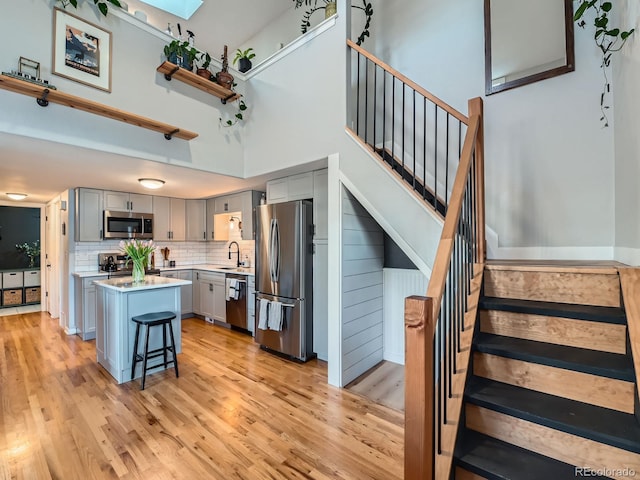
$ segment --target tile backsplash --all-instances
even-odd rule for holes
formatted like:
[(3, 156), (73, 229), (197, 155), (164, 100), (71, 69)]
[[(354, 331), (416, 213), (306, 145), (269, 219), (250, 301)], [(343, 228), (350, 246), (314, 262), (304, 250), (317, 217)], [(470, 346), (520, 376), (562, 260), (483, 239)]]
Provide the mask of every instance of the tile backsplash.
[[(170, 249), (169, 260), (176, 261), (176, 267), (201, 264), (230, 265), (235, 266), (236, 257), (234, 245), (231, 259), (228, 258), (229, 246), (230, 242), (236, 240), (240, 246), (240, 259), (243, 263), (248, 259), (251, 266), (255, 266), (255, 241), (241, 240), (240, 231), (231, 231), (229, 241), (204, 242), (156, 242), (155, 262), (157, 267), (162, 265), (162, 255), (159, 249), (166, 247)], [(98, 253), (119, 252), (119, 240), (107, 240), (100, 242), (76, 242), (74, 252), (74, 263), (76, 272), (93, 271), (98, 268)]]

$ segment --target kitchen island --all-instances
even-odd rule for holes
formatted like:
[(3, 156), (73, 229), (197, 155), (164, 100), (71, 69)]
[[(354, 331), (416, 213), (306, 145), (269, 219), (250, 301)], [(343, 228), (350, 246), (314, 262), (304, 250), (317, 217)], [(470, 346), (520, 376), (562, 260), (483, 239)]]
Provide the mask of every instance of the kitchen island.
[[(155, 276), (146, 276), (144, 282), (137, 284), (132, 283), (132, 277), (120, 277), (93, 281), (97, 288), (96, 341), (97, 360), (120, 384), (131, 380), (131, 366), (135, 336), (135, 323), (131, 321), (132, 316), (161, 311), (173, 311), (177, 317), (172, 321), (177, 353), (181, 353), (181, 303), (180, 286), (192, 284), (187, 280)], [(152, 328), (150, 333), (149, 342), (150, 349), (160, 348), (162, 344), (162, 329)], [(150, 361), (149, 365), (162, 364), (162, 358), (158, 357)], [(134, 377), (139, 378), (142, 374), (142, 365), (138, 365)], [(138, 349), (140, 355), (144, 349), (144, 342), (140, 342)]]

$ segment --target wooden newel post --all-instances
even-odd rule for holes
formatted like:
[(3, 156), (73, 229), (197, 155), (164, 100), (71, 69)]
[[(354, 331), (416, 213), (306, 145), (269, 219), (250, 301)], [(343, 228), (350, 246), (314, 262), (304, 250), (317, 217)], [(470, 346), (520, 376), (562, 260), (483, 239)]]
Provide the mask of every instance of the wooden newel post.
[(404, 480), (432, 480), (432, 465), (434, 461), (434, 446), (432, 442), (433, 420), (433, 399), (434, 389), (433, 366), (433, 340), (435, 328), (435, 322), (433, 318), (433, 300), (427, 297), (415, 296), (405, 298), (405, 417)]
[(482, 98), (478, 97), (468, 100), (469, 118), (477, 114), (480, 119), (478, 132), (475, 147), (476, 173), (476, 202), (478, 249), (478, 262), (484, 263), (486, 259), (485, 217), (485, 197), (484, 174), (484, 132), (483, 103)]

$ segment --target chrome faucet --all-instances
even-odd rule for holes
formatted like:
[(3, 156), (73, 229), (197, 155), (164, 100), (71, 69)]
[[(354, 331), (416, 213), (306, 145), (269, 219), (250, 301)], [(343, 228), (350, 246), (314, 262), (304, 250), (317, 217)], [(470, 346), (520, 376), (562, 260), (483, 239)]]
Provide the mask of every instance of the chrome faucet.
[(231, 259), (232, 252), (231, 249), (232, 245), (235, 244), (237, 248), (235, 253), (237, 254), (236, 267), (240, 267), (241, 266), (240, 259), (240, 250), (239, 245), (236, 241), (232, 241), (229, 245), (228, 250), (228, 258)]

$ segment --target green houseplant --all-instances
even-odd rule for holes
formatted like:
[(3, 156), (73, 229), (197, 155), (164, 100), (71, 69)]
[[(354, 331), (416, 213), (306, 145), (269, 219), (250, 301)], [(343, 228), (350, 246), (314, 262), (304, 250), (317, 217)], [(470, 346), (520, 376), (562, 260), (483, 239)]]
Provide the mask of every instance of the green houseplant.
[(235, 125), (240, 121), (244, 121), (244, 115), (248, 108), (244, 100), (240, 99), (237, 103), (238, 111), (234, 114), (233, 118), (225, 120), (221, 117), (219, 119), (220, 125), (226, 127), (231, 127)]
[(192, 72), (194, 63), (198, 55), (198, 50), (191, 46), (188, 41), (173, 40), (165, 46), (163, 51), (168, 61), (188, 70)]
[(249, 48), (245, 50), (238, 49), (235, 56), (233, 60), (233, 64), (239, 63), (239, 68), (238, 68), (240, 72), (244, 73), (251, 69), (252, 67), (251, 59), (255, 57), (255, 53), (253, 52), (253, 48)]
[(29, 257), (29, 267), (35, 267), (39, 260), (40, 254), (40, 244), (38, 239), (30, 244), (26, 242), (15, 246), (17, 250), (23, 253)]
[[(296, 9), (305, 6), (310, 7), (303, 16), (301, 24), (301, 31), (303, 34), (307, 32), (311, 25), (310, 19), (313, 14), (320, 10), (325, 10), (325, 19), (336, 13), (336, 2), (332, 0), (294, 0)], [(355, 42), (360, 45), (364, 42), (365, 38), (370, 36), (369, 30), (371, 19), (373, 15), (373, 9), (371, 3), (366, 0), (362, 0), (362, 6), (353, 4), (352, 3), (351, 7), (362, 11), (365, 16), (365, 26)]]
[[(106, 16), (108, 11), (108, 7), (107, 2), (117, 7), (121, 7), (119, 0), (93, 0), (93, 2), (104, 16)], [(78, 0), (57, 0), (62, 4), (63, 8), (70, 4), (77, 9)]]
[(145, 273), (145, 267), (147, 264), (149, 256), (155, 249), (155, 245), (152, 240), (146, 241), (136, 239), (132, 239), (130, 240), (122, 241), (119, 243), (119, 247), (122, 252), (127, 255), (127, 264), (130, 260), (133, 264), (132, 271), (133, 283), (140, 283), (144, 281)]
[(605, 101), (606, 94), (610, 93), (611, 88), (607, 73), (607, 69), (610, 65), (613, 53), (620, 51), (628, 39), (634, 32), (635, 28), (625, 31), (610, 24), (610, 16), (612, 15), (613, 3), (609, 1), (599, 0), (580, 0), (578, 7), (574, 14), (574, 20), (580, 28), (585, 28), (586, 24), (584, 16), (587, 11), (592, 10), (596, 13), (593, 23), (595, 29), (594, 38), (596, 44), (602, 55), (602, 59), (601, 66), (604, 78), (603, 90), (600, 96), (600, 106), (602, 114), (600, 119), (604, 127), (608, 127), (608, 117), (605, 111), (610, 108)]
[(196, 73), (204, 78), (210, 80), (214, 80), (214, 77), (212, 73), (209, 68), (211, 61), (211, 57), (208, 52), (204, 52), (200, 55), (199, 59), (202, 63), (197, 66)]

